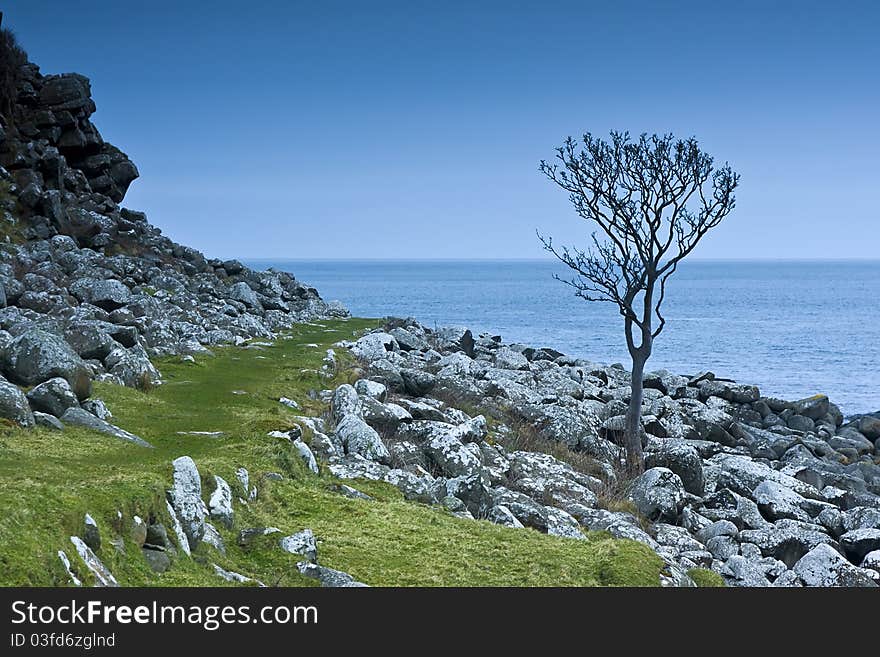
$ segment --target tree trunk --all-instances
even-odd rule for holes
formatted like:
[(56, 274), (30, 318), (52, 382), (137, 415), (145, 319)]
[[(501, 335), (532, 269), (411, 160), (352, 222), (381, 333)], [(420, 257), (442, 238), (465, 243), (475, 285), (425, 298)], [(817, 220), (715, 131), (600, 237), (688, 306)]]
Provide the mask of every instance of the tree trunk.
[(644, 369), (647, 357), (639, 350), (632, 355), (633, 364), (632, 368), (631, 397), (626, 417), (624, 441), (626, 453), (626, 464), (628, 473), (632, 476), (636, 476), (642, 473), (644, 467), (642, 441), (641, 412), (643, 393), (643, 379)]

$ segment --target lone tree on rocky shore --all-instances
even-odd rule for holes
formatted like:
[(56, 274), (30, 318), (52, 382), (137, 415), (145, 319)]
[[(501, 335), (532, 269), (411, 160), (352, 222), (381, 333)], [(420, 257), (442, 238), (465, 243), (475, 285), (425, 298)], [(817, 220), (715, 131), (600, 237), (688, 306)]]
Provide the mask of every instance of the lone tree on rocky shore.
[(667, 322), (661, 312), (667, 281), (710, 229), (716, 227), (735, 206), (734, 191), (740, 179), (728, 164), (716, 169), (712, 157), (701, 151), (695, 139), (677, 140), (671, 135), (642, 135), (635, 141), (628, 133), (611, 132), (610, 142), (585, 133), (582, 143), (570, 137), (556, 151), (555, 162), (540, 161), (540, 171), (567, 193), (579, 217), (598, 226), (599, 230), (592, 233), (592, 246), (584, 250), (574, 247), (555, 248), (551, 238), (538, 235), (545, 248), (575, 272), (571, 279), (555, 277), (573, 287), (577, 296), (585, 300), (615, 303), (623, 317), (627, 347), (632, 359), (631, 397), (626, 416), (624, 439), (627, 469), (635, 475), (643, 470), (641, 411), (645, 365), (652, 352), (653, 343)]

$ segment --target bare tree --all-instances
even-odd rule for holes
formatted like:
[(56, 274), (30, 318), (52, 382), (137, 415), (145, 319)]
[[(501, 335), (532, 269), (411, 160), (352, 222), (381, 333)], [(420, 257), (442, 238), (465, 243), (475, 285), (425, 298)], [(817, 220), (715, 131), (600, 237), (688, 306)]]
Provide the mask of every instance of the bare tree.
[(631, 397), (627, 412), (624, 437), (627, 469), (635, 475), (643, 470), (641, 411), (645, 365), (652, 352), (653, 342), (667, 323), (661, 312), (667, 281), (710, 229), (718, 225), (734, 207), (739, 176), (728, 164), (716, 169), (712, 157), (701, 151), (695, 139), (677, 140), (671, 135), (641, 135), (638, 140), (631, 139), (628, 133), (612, 132), (610, 142), (585, 133), (582, 143), (569, 137), (556, 151), (555, 162), (540, 161), (540, 171), (567, 192), (577, 214), (600, 229), (592, 233), (592, 246), (584, 250), (577, 248), (555, 248), (551, 238), (538, 235), (545, 248), (575, 272), (571, 279), (557, 278), (573, 287), (577, 296), (585, 300), (615, 303), (624, 319), (626, 343), (632, 360)]

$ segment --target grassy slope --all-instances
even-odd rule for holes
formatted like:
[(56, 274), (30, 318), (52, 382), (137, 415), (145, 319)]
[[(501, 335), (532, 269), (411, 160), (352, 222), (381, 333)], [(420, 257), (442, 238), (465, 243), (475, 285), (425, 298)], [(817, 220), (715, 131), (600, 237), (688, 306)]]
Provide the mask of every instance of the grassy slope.
[[(288, 427), (295, 413), (276, 402), (281, 395), (296, 399), (309, 414), (320, 414), (324, 405), (309, 399), (307, 392), (341, 382), (349, 374), (341, 373), (333, 383), (316, 373), (327, 346), (371, 325), (367, 319), (298, 326), (287, 339), (265, 349), (223, 348), (191, 365), (174, 359), (157, 362), (167, 383), (147, 393), (100, 383), (95, 389), (114, 413), (114, 422), (150, 441), (156, 448), (149, 451), (106, 436), (70, 428), (63, 433), (3, 427), (0, 431), (0, 585), (62, 585), (68, 582), (55, 552), (65, 549), (80, 574), (84, 573), (68, 537), (82, 532), (83, 513), (92, 513), (102, 530), (103, 546), (99, 554), (123, 585), (218, 585), (211, 562), (275, 585), (312, 585), (293, 569), (295, 558), (277, 548), (278, 535), (264, 538), (246, 550), (235, 544), (239, 528), (275, 525), (287, 534), (310, 526), (319, 540), (319, 561), (342, 570), (371, 585), (657, 585), (660, 560), (643, 545), (597, 534), (578, 541), (455, 518), (444, 511), (404, 501), (396, 488), (377, 482), (349, 482), (376, 498), (373, 502), (348, 499), (334, 491), (332, 477), (308, 473), (283, 441), (266, 437), (266, 431)], [(237, 503), (234, 530), (219, 528), (228, 548), (226, 557), (203, 543), (189, 560), (181, 555), (167, 574), (153, 574), (128, 535), (132, 515), (157, 516), (169, 527), (163, 495), (171, 480), (171, 459), (188, 454), (196, 461), (209, 493), (215, 473), (236, 486), (235, 468), (245, 466), (260, 489), (260, 498), (246, 507)], [(178, 431), (223, 431), (223, 437), (178, 435)], [(115, 550), (108, 539), (120, 535), (125, 538), (125, 555)], [(283, 472), (285, 481), (261, 481), (262, 473)]]

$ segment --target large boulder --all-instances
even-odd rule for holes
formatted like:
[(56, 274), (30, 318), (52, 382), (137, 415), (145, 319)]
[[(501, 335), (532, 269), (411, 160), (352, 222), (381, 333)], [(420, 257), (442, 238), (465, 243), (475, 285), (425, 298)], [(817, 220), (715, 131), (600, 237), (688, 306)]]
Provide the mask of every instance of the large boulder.
[(109, 372), (120, 379), (125, 386), (147, 390), (160, 380), (160, 373), (151, 362), (143, 348), (138, 345), (130, 349), (118, 348), (113, 350), (106, 358), (104, 362)]
[(818, 394), (798, 401), (793, 403), (793, 410), (795, 414), (803, 416), (815, 421), (821, 419), (830, 412), (830, 403), (828, 397), (822, 394)]
[(58, 336), (43, 330), (34, 328), (28, 330), (14, 340), (9, 346), (6, 352), (6, 364), (5, 369), (10, 378), (23, 385), (33, 386), (55, 377), (61, 377), (67, 381), (79, 400), (87, 399), (91, 390), (91, 382), (88, 368), (80, 356), (76, 354), (67, 342)]
[(354, 387), (349, 384), (342, 384), (335, 390), (331, 400), (331, 411), (335, 422), (340, 423), (346, 415), (361, 415), (361, 407), (358, 394)]
[(856, 563), (860, 563), (867, 554), (876, 550), (880, 550), (880, 529), (867, 528), (863, 529), (857, 529), (843, 534), (840, 539), (840, 545), (846, 556)]
[(482, 467), (481, 460), (470, 450), (453, 434), (437, 434), (425, 443), (423, 447), (424, 451), (446, 476), (451, 477), (467, 476), (481, 473)]
[(79, 322), (65, 328), (64, 337), (78, 355), (86, 359), (97, 359), (102, 360), (108, 356), (113, 349), (120, 346), (103, 327), (100, 322)]
[(793, 569), (806, 586), (827, 587), (872, 587), (877, 586), (866, 572), (852, 565), (830, 546), (825, 544), (819, 544), (798, 560)]
[(355, 344), (351, 347), (351, 351), (356, 357), (369, 362), (376, 361), (384, 358), (389, 351), (394, 351), (398, 349), (398, 345), (396, 340), (391, 334), (380, 332), (376, 332), (364, 336), (355, 342)]
[(756, 545), (764, 557), (772, 557), (785, 563), (787, 567), (792, 567), (801, 557), (821, 544), (834, 544), (833, 539), (823, 531), (822, 527), (789, 519), (783, 519), (762, 529), (740, 531), (740, 538), (743, 543), (750, 543)]
[(262, 311), (263, 307), (255, 291), (245, 282), (238, 282), (229, 287), (228, 293), (228, 297), (243, 304), (249, 308)]
[(703, 495), (705, 483), (702, 460), (696, 449), (682, 440), (671, 439), (652, 442), (645, 456), (645, 468), (662, 467), (667, 468), (679, 476), (687, 492), (699, 496)]
[(655, 467), (646, 471), (633, 482), (629, 495), (641, 514), (651, 520), (662, 520), (674, 523), (683, 507), (685, 498), (685, 489), (680, 477), (669, 469), (664, 467)]
[(81, 278), (69, 286), (69, 290), (71, 294), (83, 303), (89, 303), (108, 311), (113, 311), (126, 305), (131, 301), (132, 295), (128, 287), (119, 280), (111, 279)]
[(55, 377), (36, 386), (27, 393), (28, 400), (33, 410), (48, 413), (60, 418), (68, 408), (79, 406), (77, 398), (66, 379), (59, 377)]
[(367, 459), (381, 463), (388, 463), (390, 459), (390, 454), (377, 432), (360, 417), (354, 414), (350, 413), (343, 417), (336, 427), (335, 435), (342, 443), (347, 454), (357, 454)]
[(25, 395), (17, 386), (7, 381), (0, 379), (0, 417), (10, 420), (21, 426), (28, 427), (32, 427), (35, 423), (35, 419)]
[(763, 516), (771, 521), (787, 518), (806, 522), (810, 521), (810, 516), (802, 509), (805, 505), (805, 499), (793, 491), (775, 482), (767, 480), (758, 485), (753, 492), (753, 496)]

